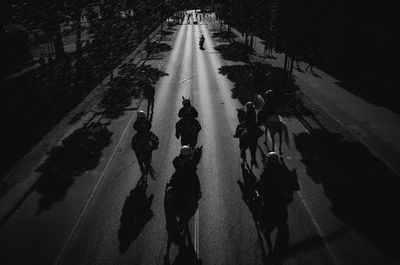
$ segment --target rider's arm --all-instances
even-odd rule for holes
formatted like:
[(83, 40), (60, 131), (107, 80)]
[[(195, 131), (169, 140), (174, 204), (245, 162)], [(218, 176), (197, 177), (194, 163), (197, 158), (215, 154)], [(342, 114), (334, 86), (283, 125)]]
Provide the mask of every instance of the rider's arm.
[(184, 113), (184, 108), (182, 107), (178, 112), (178, 117), (181, 118), (183, 117)]
[(198, 111), (193, 107), (192, 106), (193, 113), (193, 117), (196, 118), (198, 117)]

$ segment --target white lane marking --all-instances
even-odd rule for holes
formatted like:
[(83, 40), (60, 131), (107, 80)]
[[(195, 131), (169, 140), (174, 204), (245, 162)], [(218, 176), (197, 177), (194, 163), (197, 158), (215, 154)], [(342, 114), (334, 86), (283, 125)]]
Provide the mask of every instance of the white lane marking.
[(200, 255), (199, 250), (199, 209), (197, 209), (195, 215), (195, 219), (194, 236), (194, 246), (197, 257), (198, 259)]
[(114, 149), (111, 156), (101, 174), (87, 201), (86, 202), (77, 220), (61, 250), (54, 263), (54, 265), (56, 265), (60, 263), (61, 259), (65, 253), (73, 237), (89, 206), (103, 179), (108, 168), (113, 160), (115, 155), (120, 147), (120, 145), (125, 136), (126, 133), (135, 116), (134, 113), (133, 113), (117, 144)]
[(181, 84), (197, 76), (197, 75), (198, 74), (194, 75), (181, 81), (180, 80), (180, 84)]

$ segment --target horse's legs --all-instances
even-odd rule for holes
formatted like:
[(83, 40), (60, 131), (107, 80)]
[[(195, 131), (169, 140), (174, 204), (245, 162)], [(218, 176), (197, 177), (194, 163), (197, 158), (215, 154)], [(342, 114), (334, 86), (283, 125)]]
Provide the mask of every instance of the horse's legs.
[(275, 149), (275, 133), (274, 131), (271, 135), (272, 145), (272, 151), (276, 150)]
[(265, 162), (266, 156), (261, 147), (257, 142), (257, 145), (262, 157), (262, 161)]
[(240, 148), (240, 155), (242, 159), (243, 160), (247, 162), (246, 153), (246, 149), (244, 148)]
[(268, 144), (268, 132), (266, 128), (265, 130), (265, 139), (264, 143), (267, 149), (267, 152), (271, 152), (270, 151)]
[(258, 166), (258, 164), (256, 158), (257, 142), (256, 143), (252, 143), (250, 146), (251, 162), (251, 168), (254, 164), (257, 168)]
[(164, 265), (168, 265), (170, 264), (169, 259), (169, 254), (172, 243), (172, 240), (168, 234), (167, 245), (167, 252), (164, 256)]
[(269, 233), (266, 231), (264, 231), (264, 238), (265, 238), (269, 253), (267, 254), (270, 256), (272, 256), (273, 248), (272, 246), (271, 233)]
[(145, 168), (143, 159), (141, 155), (137, 154), (136, 154), (139, 166), (142, 173), (145, 173)]
[(277, 236), (276, 237), (274, 251), (273, 250), (275, 264), (281, 264), (283, 258), (286, 254), (288, 249), (289, 239), (289, 228), (286, 220), (279, 225), (278, 226)]

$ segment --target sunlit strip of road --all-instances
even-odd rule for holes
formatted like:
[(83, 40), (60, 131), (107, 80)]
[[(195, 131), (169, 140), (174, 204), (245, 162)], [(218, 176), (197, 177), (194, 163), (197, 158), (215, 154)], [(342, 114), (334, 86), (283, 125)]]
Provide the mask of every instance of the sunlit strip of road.
[[(196, 49), (197, 67), (198, 75), (197, 82), (199, 89), (199, 99), (201, 108), (199, 110), (199, 114), (202, 127), (201, 135), (199, 138), (200, 144), (204, 145), (203, 154), (200, 171), (200, 180), (202, 184), (203, 198), (201, 205), (208, 209), (214, 209), (214, 216), (207, 216), (207, 222), (216, 225), (218, 220), (218, 215), (221, 207), (219, 198), (220, 192), (220, 177), (219, 179), (220, 172), (219, 167), (220, 167), (217, 154), (217, 125), (214, 115), (216, 114), (214, 108), (212, 99), (213, 95), (213, 92), (209, 84), (209, 77), (207, 73), (206, 64), (203, 56), (203, 51)], [(199, 38), (199, 27), (196, 27), (196, 37)]]
[(188, 27), (180, 26), (180, 28), (174, 44), (169, 56), (169, 58), (166, 62), (166, 67), (162, 70), (168, 74), (168, 76), (163, 77), (157, 85), (156, 93), (155, 98), (156, 105), (156, 110), (159, 110), (160, 113), (162, 113), (164, 109), (170, 107), (170, 102), (167, 100), (165, 100), (171, 92), (169, 89), (175, 77), (174, 75), (177, 67), (177, 63), (179, 58), (178, 56), (181, 51), (186, 36), (187, 28)]
[[(190, 23), (189, 25), (184, 26), (188, 28), (188, 33), (187, 39), (185, 43), (185, 49), (183, 61), (182, 63), (183, 65), (181, 69), (181, 80), (179, 84), (179, 93), (183, 96), (187, 97), (188, 95), (191, 99), (193, 105), (194, 101), (192, 93), (192, 89), (194, 80), (196, 77), (195, 72), (194, 74), (192, 65), (193, 61), (193, 27)], [(181, 97), (178, 97), (177, 100), (181, 100)]]
[(223, 100), (225, 111), (226, 109), (226, 114), (231, 121), (234, 120), (230, 124), (233, 133), (236, 127), (233, 125), (237, 123), (236, 108), (241, 105), (239, 102), (232, 100), (231, 93), (231, 89), (235, 86), (232, 82), (225, 77), (219, 74), (219, 68), (223, 65), (221, 56), (219, 52), (210, 54), (210, 52), (214, 50), (215, 43), (213, 43), (212, 38), (209, 31), (205, 25), (200, 25), (201, 32), (205, 38), (205, 46), (204, 46), (207, 51), (206, 56), (207, 61), (211, 63), (210, 64), (212, 71), (216, 73), (216, 80), (218, 85), (216, 93), (219, 93)]

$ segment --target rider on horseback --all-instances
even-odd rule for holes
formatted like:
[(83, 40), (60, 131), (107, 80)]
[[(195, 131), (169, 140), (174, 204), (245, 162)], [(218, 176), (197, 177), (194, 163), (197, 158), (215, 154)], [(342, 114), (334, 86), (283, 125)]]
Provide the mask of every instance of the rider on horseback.
[(258, 122), (260, 123), (265, 122), (272, 116), (276, 114), (278, 114), (275, 100), (274, 99), (274, 94), (272, 90), (267, 90), (264, 95), (265, 99), (265, 104), (264, 106), (258, 114)]
[(188, 98), (186, 98), (182, 97), (182, 103), (183, 107), (179, 110), (178, 114), (179, 118), (183, 119), (184, 120), (190, 119), (194, 119), (198, 117), (198, 112), (191, 104), (191, 100)]
[[(260, 177), (261, 185), (263, 188), (263, 192), (262, 192), (264, 196), (271, 196), (271, 192), (280, 194), (275, 194), (280, 198), (279, 203), (286, 204), (292, 201), (292, 192), (300, 189), (298, 184), (296, 175), (294, 171), (290, 171), (284, 162), (282, 157), (281, 157), (275, 152), (269, 152), (267, 155), (267, 159), (264, 167), (264, 171)], [(272, 192), (271, 188), (275, 185), (278, 189), (274, 188)], [(271, 184), (274, 183), (274, 185)]]
[(137, 114), (137, 119), (134, 123), (133, 127), (137, 132), (132, 139), (131, 145), (136, 155), (142, 173), (148, 173), (152, 174), (152, 169), (150, 163), (151, 163), (152, 151), (157, 149), (159, 144), (159, 139), (151, 130), (151, 125), (150, 121), (146, 119), (146, 115), (144, 111), (140, 110)]
[[(262, 198), (263, 196), (261, 227), (265, 238), (269, 238), (269, 243), (267, 243), (273, 258), (279, 265), (284, 256), (287, 254), (289, 241), (289, 228), (287, 223), (288, 217), (288, 211), (287, 206), (293, 199), (293, 191), (299, 190), (296, 173), (295, 170), (290, 171), (285, 164), (282, 158), (275, 152), (269, 152), (267, 158), (263, 172), (260, 177), (261, 188)], [(270, 237), (271, 233), (277, 227), (277, 232), (274, 249), (272, 251), (272, 245)]]
[(181, 148), (179, 155), (173, 159), (173, 164), (176, 171), (173, 178), (171, 180), (171, 185), (175, 184), (179, 190), (185, 190), (189, 189), (190, 194), (195, 194), (197, 199), (201, 197), (200, 185), (198, 177), (196, 172), (197, 170), (197, 163), (193, 159), (193, 151), (190, 146), (186, 145)]
[[(178, 115), (180, 119), (176, 124), (176, 135), (175, 133), (176, 138), (181, 137), (181, 142), (183, 146), (187, 144), (194, 145), (197, 141), (197, 133), (201, 130), (201, 126), (199, 122), (196, 118), (198, 117), (198, 111), (192, 106), (189, 98), (182, 97), (182, 103), (183, 107), (179, 110)], [(191, 139), (187, 143), (187, 133), (188, 131)], [(194, 146), (190, 147), (194, 148)]]
[(137, 113), (137, 118), (133, 125), (133, 127), (139, 134), (149, 133), (151, 128), (151, 123), (147, 118), (146, 120), (146, 115), (144, 111), (140, 110)]
[(257, 132), (257, 121), (256, 116), (255, 105), (251, 102), (247, 102), (245, 106), (246, 108), (246, 119), (237, 126), (235, 133), (233, 137), (235, 138), (239, 138), (244, 129), (247, 129), (249, 133)]

